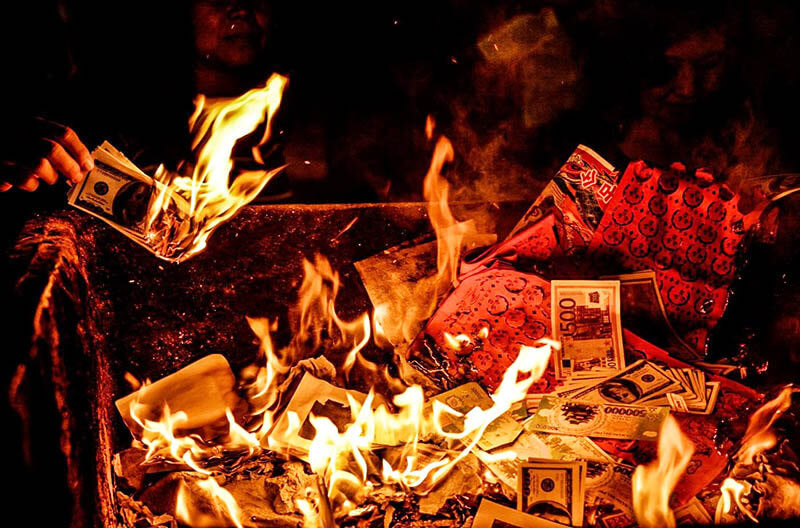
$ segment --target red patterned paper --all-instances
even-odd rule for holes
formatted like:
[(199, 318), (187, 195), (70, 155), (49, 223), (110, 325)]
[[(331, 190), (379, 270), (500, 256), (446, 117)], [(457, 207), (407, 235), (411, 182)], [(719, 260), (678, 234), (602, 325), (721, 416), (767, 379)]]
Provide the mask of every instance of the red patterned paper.
[[(496, 261), (492, 267), (466, 277), (442, 304), (410, 347), (408, 357), (412, 361), (426, 355), (425, 346), (434, 348), (428, 356), (438, 356), (454, 385), (476, 380), (491, 391), (499, 385), (504, 373), (517, 357), (521, 345), (535, 345), (539, 339), (550, 336), (550, 283), (535, 274), (522, 272)], [(531, 392), (551, 392), (555, 383), (552, 367), (548, 367), (545, 376), (532, 387)], [(469, 337), (471, 343), (458, 349), (449, 344), (444, 335), (445, 331), (454, 337), (461, 333)]]
[(571, 255), (578, 255), (584, 252), (616, 191), (619, 174), (611, 164), (585, 145), (578, 145), (568, 159), (555, 175), (512, 231), (510, 236), (514, 236), (540, 220), (545, 215), (551, 213), (556, 215), (556, 229), (559, 233), (560, 244), (565, 253)]
[(737, 209), (739, 198), (726, 188), (703, 179), (690, 179), (673, 170), (667, 171), (649, 167), (640, 160), (628, 166), (589, 247), (590, 261), (603, 264), (617, 271), (651, 269), (656, 271), (660, 289), (668, 315), (687, 341), (695, 346), (699, 354), (704, 354), (707, 334), (723, 314), (727, 304), (729, 286), (733, 278), (736, 258), (746, 231), (757, 215), (752, 213), (746, 217)]
[[(695, 451), (684, 474), (674, 491), (674, 500), (676, 504), (682, 504), (693, 497), (715, 479), (725, 467), (728, 461), (727, 452), (732, 448), (734, 440), (718, 433), (719, 423), (739, 420), (755, 409), (763, 398), (761, 394), (745, 386), (723, 377), (706, 374), (707, 381), (720, 381), (720, 391), (715, 408), (711, 415), (701, 415), (678, 413), (673, 414), (682, 430), (695, 445)], [(672, 357), (665, 351), (655, 346), (627, 330), (623, 330), (623, 338), (627, 365), (642, 358), (674, 368), (686, 368), (690, 365)], [(635, 464), (645, 463), (656, 457), (657, 444), (653, 442), (625, 442), (613, 440), (597, 439), (596, 442), (606, 451)]]
[(466, 258), (461, 262), (460, 273), (462, 278), (474, 272), (492, 265), (493, 261), (500, 260), (509, 263), (520, 269), (528, 269), (537, 263), (543, 263), (561, 254), (555, 230), (555, 217), (550, 214), (520, 232), (504, 241), (493, 246), (483, 253), (473, 258)]

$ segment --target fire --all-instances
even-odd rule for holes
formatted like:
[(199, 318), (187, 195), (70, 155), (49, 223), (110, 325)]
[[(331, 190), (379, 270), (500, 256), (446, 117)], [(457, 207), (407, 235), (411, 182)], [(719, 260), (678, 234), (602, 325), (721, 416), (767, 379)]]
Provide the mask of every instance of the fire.
[(792, 387), (785, 387), (778, 396), (761, 407), (751, 415), (746, 432), (742, 440), (742, 444), (735, 458), (742, 464), (752, 464), (755, 456), (774, 447), (778, 439), (772, 430), (773, 423), (791, 406), (792, 394), (798, 390)]
[[(148, 448), (146, 460), (160, 460), (187, 466), (203, 477), (197, 485), (216, 513), (208, 518), (198, 511), (194, 488), (181, 487), (176, 508), (177, 519), (194, 526), (224, 519), (240, 526), (240, 511), (233, 497), (213, 479), (205, 461), (230, 450), (248, 457), (266, 449), (280, 449), (271, 436), (275, 413), (287, 380), (296, 373), (298, 364), (321, 359), (334, 369), (335, 379), (345, 382), (357, 363), (376, 373), (378, 369), (360, 353), (374, 336), (380, 343), (388, 326), (409, 330), (411, 322), (426, 320), (434, 310), (440, 295), (448, 290), (456, 278), (460, 248), (472, 225), (456, 221), (448, 205), (448, 184), (440, 175), (445, 164), (453, 159), (452, 144), (440, 136), (424, 183), (429, 215), (437, 237), (437, 274), (419, 289), (421, 304), (409, 310), (410, 317), (394, 315), (384, 306), (345, 321), (335, 309), (341, 283), (339, 275), (322, 255), (303, 262), (304, 278), (299, 288), (297, 306), (291, 313), (293, 338), (285, 348), (276, 349), (271, 337), (276, 324), (264, 318), (248, 318), (248, 323), (259, 341), (259, 363), (243, 370), (241, 387), (250, 409), (244, 423), (238, 423), (231, 409), (226, 409), (227, 433), (217, 437), (211, 445), (197, 435), (182, 430), (189, 417), (182, 409), (171, 410), (166, 404), (159, 420), (138, 415), (136, 401), (131, 407), (131, 414), (142, 431), (135, 442)], [(319, 487), (294, 501), (307, 526), (333, 526), (333, 520), (357, 512), (372, 490), (391, 485), (423, 495), (429, 492), (475, 448), (489, 425), (525, 398), (528, 390), (545, 372), (555, 343), (544, 339), (536, 346), (520, 346), (516, 360), (506, 371), (488, 409), (474, 408), (463, 415), (437, 400), (427, 402), (421, 387), (391, 377), (385, 368), (381, 373), (394, 394), (386, 400), (372, 388), (363, 400), (348, 395), (349, 423), (338, 426), (325, 416), (308, 415), (315, 432), (306, 459), (319, 478)], [(193, 218), (205, 218), (196, 231), (165, 241), (165, 248), (184, 258), (200, 249), (215, 226), (226, 219), (263, 187), (263, 177), (246, 189), (236, 180), (230, 190), (226, 185), (231, 166), (229, 156), (235, 140), (253, 130), (260, 122), (255, 115), (267, 109), (267, 138), (270, 119), (278, 103), (266, 95), (278, 96), (285, 80), (244, 95), (238, 103), (213, 108), (198, 126), (198, 138), (212, 132), (205, 144), (193, 178), (173, 177), (162, 191), (161, 204), (169, 202), (167, 194), (176, 192), (190, 201)], [(462, 429), (456, 432), (444, 428), (453, 416), (464, 419)], [(449, 336), (453, 347), (469, 345), (468, 335)], [(301, 424), (298, 415), (287, 414), (290, 429), (299, 431)], [(399, 456), (386, 456), (383, 450), (391, 446)], [(486, 340), (491, 330), (483, 327), (479, 335)], [(255, 110), (251, 100), (261, 101)], [(427, 124), (432, 135), (433, 120)]]
[(238, 528), (244, 528), (240, 519), (241, 512), (233, 496), (212, 477), (201, 480), (196, 480), (195, 484), (200, 491), (200, 496), (195, 492), (187, 491), (187, 485), (181, 480), (176, 497), (175, 516), (181, 522), (186, 525), (196, 527), (214, 527), (232, 524)]
[[(512, 404), (524, 399), (530, 386), (542, 376), (547, 367), (554, 342), (545, 341), (538, 347), (522, 346), (515, 361), (506, 372), (500, 385), (492, 396), (494, 404), (488, 409), (474, 408), (464, 415), (463, 430), (454, 433), (444, 431), (442, 415), (462, 416), (458, 412), (438, 401), (432, 402), (432, 412), (425, 412), (426, 404), (420, 387), (414, 386), (395, 396), (393, 402), (399, 411), (393, 412), (381, 403), (373, 409), (374, 393), (370, 392), (363, 404), (350, 397), (349, 402), (353, 420), (342, 433), (328, 418), (312, 416), (311, 421), (316, 431), (309, 454), (312, 469), (326, 480), (329, 498), (338, 516), (351, 511), (377, 483), (370, 480), (369, 453), (377, 450), (386, 445), (403, 445), (399, 466), (395, 467), (387, 458), (381, 458), (381, 481), (385, 484), (397, 484), (406, 489), (413, 489), (420, 494), (428, 493), (457, 464), (474, 449), (489, 424), (511, 408)], [(427, 441), (462, 446), (454, 453), (450, 450), (444, 450), (421, 458), (418, 448), (423, 436)]]
[[(773, 430), (774, 424), (791, 405), (792, 401), (792, 396), (799, 389), (789, 386), (780, 391), (779, 395), (759, 408), (750, 416), (747, 429), (742, 439), (740, 447), (733, 458), (736, 463), (731, 475), (737, 474), (736, 469), (740, 467), (752, 466), (759, 455), (775, 447), (778, 439)], [(756, 517), (750, 509), (745, 504), (744, 498), (749, 492), (752, 487), (747, 481), (740, 481), (728, 476), (723, 482), (720, 488), (722, 495), (717, 507), (723, 514), (730, 514), (734, 505), (743, 514), (753, 521), (758, 522)]]
[(730, 513), (734, 504), (736, 505), (739, 511), (744, 513), (748, 518), (754, 522), (758, 522), (757, 519), (743, 503), (742, 499), (746, 493), (747, 486), (730, 477), (724, 480), (720, 488), (721, 496), (718, 508), (721, 508), (724, 514)]
[(349, 349), (343, 368), (344, 373), (348, 374), (359, 357), (359, 353), (370, 340), (372, 326), (368, 312), (351, 321), (343, 321), (336, 311), (335, 302), (340, 286), (339, 274), (333, 271), (329, 261), (320, 255), (316, 255), (314, 264), (304, 259), (304, 279), (299, 291), (299, 328), (295, 331), (291, 347), (297, 356), (312, 357), (322, 343), (322, 331), (327, 329), (327, 335), (335, 341), (329, 345), (333, 350)]
[[(192, 149), (200, 149), (191, 177), (169, 173), (160, 166), (155, 176), (158, 191), (151, 203), (147, 223), (148, 240), (162, 258), (173, 261), (182, 261), (203, 250), (209, 237), (217, 227), (231, 218), (245, 205), (253, 200), (267, 184), (283, 167), (266, 170), (254, 170), (242, 172), (230, 183), (233, 149), (238, 140), (254, 132), (264, 123), (264, 132), (257, 146), (252, 148), (253, 158), (263, 166), (264, 162), (259, 149), (270, 139), (272, 118), (279, 106), (287, 78), (274, 73), (261, 88), (254, 89), (231, 101), (208, 103), (202, 95), (197, 98), (195, 111), (190, 121), (190, 128), (194, 134)], [(175, 211), (174, 203), (186, 203), (185, 210)]]
[(661, 428), (658, 443), (658, 458), (647, 465), (641, 465), (636, 468), (632, 479), (633, 502), (634, 511), (639, 525), (646, 528), (655, 527), (672, 527), (676, 526), (674, 514), (669, 505), (670, 495), (690, 461), (695, 449), (693, 443), (682, 433), (676, 420), (670, 415)]
[[(423, 195), (427, 205), (427, 214), (436, 235), (437, 263), (437, 274), (427, 280), (420, 281), (408, 300), (411, 306), (381, 306), (375, 315), (381, 338), (395, 345), (413, 340), (419, 329), (418, 324), (431, 316), (441, 296), (447, 292), (456, 279), (458, 273), (459, 257), (462, 248), (469, 237), (477, 234), (472, 222), (458, 222), (452, 213), (449, 204), (449, 184), (441, 174), (446, 164), (454, 161), (454, 151), (451, 143), (447, 137), (442, 135), (437, 140), (429, 167), (423, 182)], [(426, 136), (429, 140), (433, 139), (435, 124), (433, 117), (429, 115), (426, 121), (425, 130)]]

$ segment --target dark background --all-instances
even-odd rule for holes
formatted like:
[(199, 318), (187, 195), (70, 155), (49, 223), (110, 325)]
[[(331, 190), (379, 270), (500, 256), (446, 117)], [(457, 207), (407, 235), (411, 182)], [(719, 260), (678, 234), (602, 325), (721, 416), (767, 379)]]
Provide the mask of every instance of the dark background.
[[(431, 150), (422, 134), (426, 115), (431, 114), (454, 142), (459, 159), (452, 177), (466, 184), (476, 183), (489, 198), (506, 198), (503, 187), (530, 198), (578, 143), (586, 143), (620, 166), (629, 158), (617, 146), (641, 115), (640, 93), (678, 74), (664, 57), (664, 49), (691, 34), (719, 31), (726, 36), (720, 85), (707, 101), (696, 100), (695, 119), (680, 131), (692, 148), (675, 149), (663, 158), (646, 150), (636, 155), (660, 162), (672, 159), (720, 166), (715, 172), (722, 177), (735, 162), (728, 158), (748, 158), (756, 173), (792, 171), (797, 167), (798, 61), (800, 48), (795, 32), (799, 8), (788, 2), (660, 2), (605, 0), (533, 2), (443, 0), (434, 2), (268, 2), (270, 25), (262, 78), (277, 70), (289, 75), (290, 83), (280, 116), (283, 126), (294, 132), (290, 140), (322, 163), (323, 171), (310, 178), (290, 169), (296, 202), (349, 202), (418, 199)], [(10, 114), (41, 114), (74, 127), (90, 149), (106, 138), (143, 166), (186, 158), (186, 120), (192, 109), (193, 32), (189, 2), (114, 2), (42, 0), (15, 4), (5, 18), (4, 87)], [(493, 61), (480, 51), (478, 43), (524, 14), (539, 17), (549, 8), (557, 22), (549, 43), (537, 50), (532, 47), (509, 61)], [(750, 134), (745, 142), (732, 138), (743, 130)], [(699, 156), (696, 151), (709, 142), (715, 145)], [(748, 142), (750, 153), (738, 152)]]

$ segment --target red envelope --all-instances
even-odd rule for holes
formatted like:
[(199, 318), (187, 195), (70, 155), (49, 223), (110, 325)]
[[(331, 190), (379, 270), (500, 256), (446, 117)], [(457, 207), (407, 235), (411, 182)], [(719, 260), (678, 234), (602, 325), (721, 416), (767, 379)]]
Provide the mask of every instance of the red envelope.
[(496, 261), (502, 261), (510, 264), (517, 268), (529, 270), (540, 264), (547, 263), (555, 257), (563, 255), (556, 237), (556, 221), (553, 214), (549, 214), (522, 231), (502, 242), (494, 245), (475, 257), (466, 256), (463, 260), (460, 267), (460, 278), (463, 278), (475, 272), (490, 266)]
[(730, 284), (733, 278), (736, 262), (746, 231), (758, 217), (757, 210), (745, 216), (738, 209), (739, 198), (726, 188), (703, 179), (690, 179), (677, 172), (650, 168), (641, 161), (629, 164), (596, 231), (588, 251), (589, 261), (614, 273), (652, 269), (656, 271), (660, 290), (670, 319), (686, 341), (695, 346), (698, 356), (705, 356), (707, 335), (722, 315), (727, 305)]
[[(491, 391), (498, 386), (504, 373), (517, 357), (521, 345), (535, 345), (538, 340), (551, 335), (550, 308), (550, 283), (537, 275), (518, 271), (503, 263), (495, 262), (492, 266), (467, 276), (444, 301), (409, 348), (407, 356), (411, 364), (424, 373), (440, 382), (441, 386), (448, 388), (475, 380)], [(553, 369), (549, 367), (544, 377), (531, 388), (531, 392), (551, 392), (556, 385)], [(445, 332), (454, 337), (462, 334), (469, 339), (469, 343), (455, 348), (445, 337)]]

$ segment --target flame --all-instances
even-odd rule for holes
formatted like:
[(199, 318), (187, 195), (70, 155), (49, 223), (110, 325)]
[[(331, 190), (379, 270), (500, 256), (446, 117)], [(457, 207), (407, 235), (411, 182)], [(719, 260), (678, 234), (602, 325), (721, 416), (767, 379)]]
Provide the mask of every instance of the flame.
[(343, 372), (348, 375), (358, 359), (368, 363), (359, 353), (370, 340), (372, 326), (369, 313), (365, 312), (352, 321), (344, 321), (337, 313), (335, 303), (341, 283), (338, 273), (334, 272), (328, 260), (320, 255), (316, 255), (313, 263), (304, 259), (304, 279), (299, 290), (299, 324), (290, 346), (296, 359), (303, 357), (312, 357), (322, 344), (323, 330), (327, 331), (327, 335), (334, 340), (327, 346), (334, 350), (348, 349), (348, 353), (342, 367)]
[(724, 514), (730, 514), (732, 507), (735, 504), (740, 512), (744, 513), (751, 521), (758, 523), (757, 519), (743, 503), (742, 499), (746, 490), (746, 486), (734, 479), (729, 477), (724, 480), (720, 488), (721, 496), (718, 506)]
[[(456, 279), (458, 273), (459, 255), (467, 237), (477, 234), (473, 223), (467, 222), (458, 222), (449, 208), (449, 183), (440, 175), (446, 164), (454, 161), (454, 152), (452, 144), (446, 136), (442, 135), (437, 140), (429, 167), (423, 182), (423, 196), (427, 203), (427, 214), (436, 235), (437, 259), (437, 272), (435, 276), (426, 280), (419, 281), (407, 299), (408, 305), (398, 306), (383, 306), (376, 310), (375, 317), (380, 330), (379, 339), (395, 345), (412, 340), (419, 330), (419, 323), (430, 318), (441, 296), (447, 292)], [(433, 138), (435, 123), (433, 117), (429, 115), (426, 120), (425, 130), (426, 136), (429, 140)]]
[(777, 442), (777, 437), (772, 430), (773, 423), (791, 406), (792, 394), (799, 389), (792, 387), (785, 387), (777, 397), (765, 404), (753, 413), (749, 419), (748, 426), (742, 440), (742, 444), (735, 458), (742, 464), (752, 464), (755, 456), (774, 447)]
[[(337, 515), (345, 514), (352, 510), (376, 484), (371, 481), (369, 453), (389, 444), (402, 446), (399, 467), (394, 467), (389, 460), (382, 457), (380, 479), (385, 484), (397, 484), (406, 489), (413, 489), (421, 495), (428, 492), (474, 449), (489, 424), (510, 409), (513, 404), (524, 399), (530, 386), (542, 376), (547, 366), (554, 343), (548, 340), (535, 347), (521, 346), (517, 359), (504, 374), (502, 382), (492, 396), (493, 404), (489, 409), (474, 408), (464, 415), (463, 429), (457, 433), (444, 431), (443, 415), (462, 416), (459, 412), (436, 400), (432, 404), (432, 413), (423, 412), (426, 407), (421, 387), (413, 386), (394, 397), (393, 402), (398, 411), (392, 412), (383, 404), (373, 406), (375, 396), (372, 390), (362, 404), (349, 396), (348, 401), (353, 420), (341, 433), (328, 418), (311, 415), (310, 420), (316, 431), (309, 453), (309, 459), (313, 470), (326, 480), (329, 498)], [(461, 447), (456, 453), (444, 450), (422, 458), (418, 450), (420, 439), (431, 435), (445, 442), (460, 441)]]
[[(773, 399), (763, 405), (750, 416), (747, 428), (741, 442), (741, 446), (733, 458), (736, 462), (734, 469), (731, 474), (737, 473), (736, 468), (740, 466), (749, 466), (755, 463), (755, 459), (762, 453), (775, 447), (778, 439), (773, 430), (774, 423), (792, 404), (792, 394), (798, 391), (796, 387), (787, 386)], [(740, 512), (747, 516), (751, 521), (758, 522), (751, 510), (744, 504), (743, 497), (748, 492), (750, 485), (746, 482), (741, 482), (729, 476), (723, 482), (720, 489), (722, 496), (717, 508), (721, 510), (723, 514), (730, 514), (734, 503)]]
[[(347, 378), (358, 363), (376, 373), (377, 367), (360, 354), (371, 338), (381, 343), (392, 330), (400, 328), (409, 340), (412, 325), (431, 316), (441, 295), (447, 291), (456, 279), (459, 255), (465, 236), (473, 229), (471, 224), (457, 222), (448, 205), (449, 184), (440, 176), (444, 165), (453, 159), (452, 144), (443, 136), (438, 139), (423, 190), (437, 243), (437, 272), (414, 293), (419, 305), (410, 307), (377, 306), (371, 318), (368, 311), (349, 321), (341, 317), (335, 305), (342, 282), (328, 260), (319, 255), (303, 262), (304, 277), (298, 291), (298, 304), (291, 314), (293, 337), (287, 346), (277, 351), (271, 337), (276, 325), (263, 317), (246, 319), (259, 341), (259, 362), (243, 370), (243, 391), (250, 406), (247, 425), (239, 425), (230, 409), (226, 412), (229, 432), (210, 447), (198, 436), (179, 433), (188, 416), (165, 407), (159, 421), (141, 419), (132, 404), (131, 413), (143, 430), (141, 442), (148, 450), (147, 458), (181, 463), (207, 477), (201, 489), (232, 522), (239, 522), (235, 500), (212, 479), (204, 461), (224, 450), (244, 451), (246, 457), (266, 448), (278, 450), (270, 435), (283, 384), (292, 374), (292, 367), (323, 352), (337, 362), (336, 370)], [(332, 525), (332, 519), (359, 512), (359, 506), (377, 486), (394, 485), (426, 495), (474, 449), (489, 425), (523, 399), (531, 385), (542, 377), (556, 343), (544, 339), (535, 346), (521, 346), (516, 359), (506, 371), (488, 409), (474, 408), (463, 415), (437, 400), (427, 402), (420, 386), (407, 386), (384, 370), (380, 371), (393, 393), (390, 405), (371, 389), (362, 402), (348, 395), (351, 420), (341, 431), (328, 417), (309, 415), (309, 420), (315, 430), (307, 459), (320, 480), (316, 495), (309, 492), (295, 501), (306, 526)], [(205, 143), (193, 178), (172, 178), (161, 202), (169, 202), (168, 192), (187, 198), (193, 215), (214, 214), (208, 226), (236, 210), (226, 209), (237, 186), (219, 186), (231, 170), (229, 155), (236, 138), (258, 126), (249, 106), (243, 102), (235, 107), (214, 108), (203, 120), (197, 111), (198, 137), (212, 136)], [(201, 249), (213, 228), (179, 239), (190, 244), (168, 246), (184, 251), (182, 258)], [(187, 488), (179, 500), (179, 518), (198, 525), (198, 513), (189, 503)], [(458, 348), (472, 344), (469, 335), (447, 335), (450, 345)], [(386, 458), (377, 453), (388, 446), (398, 446), (399, 456)], [(460, 417), (461, 431), (444, 430), (451, 417)], [(290, 430), (301, 427), (297, 414), (289, 413)], [(440, 444), (444, 448), (420, 451), (423, 439), (426, 446)], [(434, 123), (430, 118), (425, 129), (432, 138)], [(480, 339), (489, 338), (489, 328), (480, 329)], [(263, 104), (273, 112), (278, 102)], [(266, 139), (272, 113), (267, 112)]]
[[(222, 487), (214, 478), (209, 477), (195, 482), (200, 491), (200, 496), (190, 491), (184, 481), (180, 481), (176, 497), (175, 516), (182, 523), (188, 526), (199, 527), (215, 527), (231, 523), (238, 528), (243, 528), (241, 520), (241, 511), (231, 493)], [(197, 504), (201, 498), (210, 503), (212, 512), (207, 512)]]
[(658, 458), (647, 465), (639, 465), (634, 472), (632, 483), (634, 512), (639, 525), (645, 528), (666, 527), (675, 528), (675, 517), (669, 505), (670, 496), (674, 488), (690, 461), (695, 449), (693, 443), (682, 433), (676, 420), (670, 414), (665, 421), (661, 429), (658, 442)]
[[(530, 386), (542, 376), (548, 364), (555, 342), (543, 339), (536, 347), (521, 346), (517, 358), (505, 373), (501, 383), (491, 396), (493, 403), (489, 409), (475, 408), (463, 415), (437, 400), (426, 402), (422, 388), (417, 385), (406, 387), (397, 379), (391, 387), (403, 387), (393, 396), (391, 409), (372, 389), (363, 401), (348, 397), (351, 419), (341, 432), (329, 418), (311, 414), (309, 419), (315, 430), (308, 455), (311, 468), (322, 479), (316, 499), (311, 494), (296, 501), (307, 526), (332, 525), (330, 520), (357, 510), (372, 490), (383, 485), (396, 485), (419, 494), (428, 493), (461, 461), (473, 450), (489, 425), (525, 397)], [(353, 321), (343, 321), (334, 308), (340, 282), (326, 258), (317, 257), (314, 264), (307, 261), (296, 312), (296, 338), (284, 349), (276, 351), (270, 336), (276, 325), (265, 319), (247, 318), (251, 328), (259, 339), (261, 359), (259, 366), (250, 367), (242, 373), (248, 380), (243, 387), (251, 409), (249, 426), (245, 427), (237, 423), (232, 412), (227, 409), (228, 433), (209, 446), (197, 435), (179, 433), (189, 417), (182, 411), (173, 412), (166, 405), (159, 420), (142, 419), (138, 400), (131, 403), (131, 416), (142, 428), (140, 443), (148, 449), (146, 461), (157, 460), (181, 464), (207, 477), (200, 487), (213, 506), (233, 522), (237, 522), (239, 511), (233, 497), (215, 482), (205, 461), (230, 449), (249, 457), (265, 447), (277, 449), (270, 440), (274, 409), (280, 397), (280, 386), (290, 371), (290, 366), (318, 351), (325, 337), (319, 329), (324, 328), (333, 342), (348, 351), (342, 366), (351, 366), (361, 357), (359, 352), (371, 336), (369, 314), (363, 314)], [(179, 518), (193, 525), (202, 525), (208, 521), (191, 503), (197, 491), (183, 489), (178, 509)], [(445, 430), (446, 419), (453, 416), (463, 417), (463, 428), (456, 432)], [(400, 456), (389, 459), (377, 456), (377, 452), (388, 446), (399, 446)], [(421, 454), (420, 445), (423, 439), (446, 447)], [(290, 428), (300, 429), (300, 418), (289, 413)], [(463, 343), (463, 336), (454, 336), (454, 343)]]
[(147, 239), (158, 255), (166, 260), (182, 261), (205, 249), (208, 238), (218, 226), (232, 218), (242, 207), (254, 199), (268, 183), (283, 167), (267, 170), (254, 170), (242, 172), (230, 183), (233, 149), (238, 140), (254, 132), (264, 123), (264, 133), (258, 145), (252, 148), (253, 157), (260, 165), (265, 164), (259, 149), (270, 137), (272, 119), (280, 104), (282, 94), (288, 79), (274, 73), (262, 87), (254, 89), (231, 101), (208, 103), (203, 95), (197, 98), (195, 111), (189, 123), (194, 135), (192, 150), (200, 149), (191, 177), (169, 173), (161, 166), (156, 173), (157, 192), (151, 203), (147, 223)]

